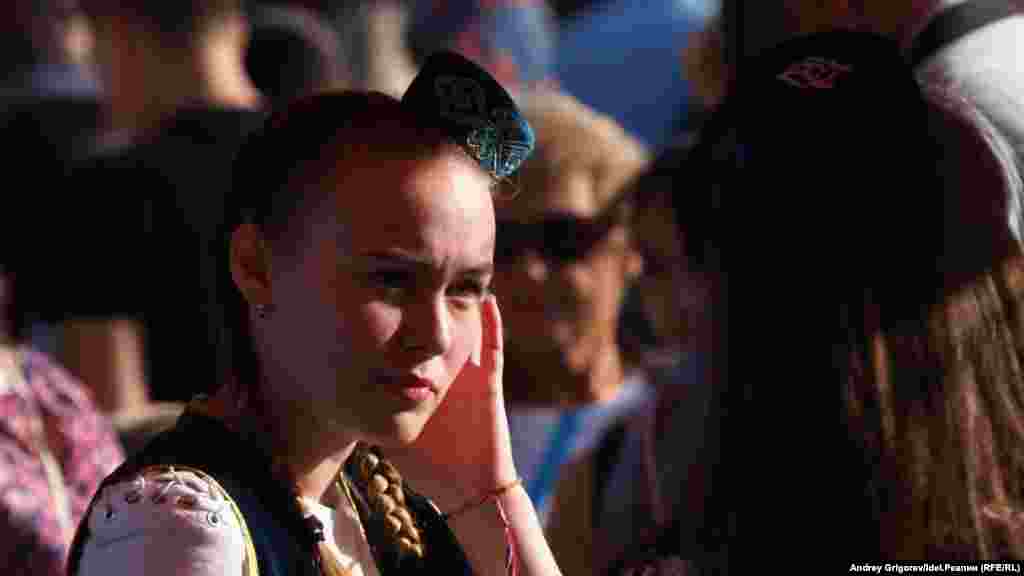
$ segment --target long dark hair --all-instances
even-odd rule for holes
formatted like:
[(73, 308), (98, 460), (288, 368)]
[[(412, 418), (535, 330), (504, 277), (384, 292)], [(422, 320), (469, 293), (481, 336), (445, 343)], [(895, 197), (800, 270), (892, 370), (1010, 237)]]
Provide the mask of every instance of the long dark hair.
[[(948, 251), (943, 183), (939, 175), (939, 151), (930, 134), (928, 107), (894, 44), (873, 36), (844, 32), (796, 40), (746, 64), (734, 91), (706, 124), (697, 147), (683, 161), (673, 189), (675, 213), (690, 267), (717, 275), (715, 311), (719, 328), (706, 447), (698, 457), (703, 471), (704, 505), (691, 522), (687, 510), (675, 510), (676, 523), (662, 534), (656, 551), (686, 557), (700, 573), (746, 573), (746, 566), (762, 568), (767, 558), (812, 553), (832, 557), (846, 570), (851, 562), (914, 558), (891, 544), (903, 516), (889, 514), (911, 484), (896, 482), (900, 468), (884, 468), (909, 453), (884, 452), (872, 430), (883, 430), (886, 418), (901, 420), (914, 405), (935, 433), (922, 453), (938, 457), (939, 438), (949, 438), (951, 412), (936, 409), (960, 401), (941, 383), (956, 360), (928, 338), (943, 329), (934, 319), (949, 305), (942, 274)], [(856, 383), (877, 364), (878, 337), (902, 352), (888, 366), (892, 376), (885, 381), (911, 403), (883, 406)], [(916, 558), (964, 557), (966, 551), (985, 556), (992, 548), (965, 547), (934, 531), (920, 539), (932, 543)], [(962, 445), (945, 453), (946, 467), (969, 457)], [(962, 485), (931, 502), (969, 498)], [(835, 78), (802, 75), (830, 68)], [(917, 528), (930, 530), (939, 526), (933, 517)], [(920, 425), (907, 436), (919, 440)]]
[[(870, 313), (876, 329), (895, 336), (921, 333), (930, 308), (941, 300), (941, 260), (945, 250), (942, 184), (937, 175), (938, 150), (930, 139), (927, 108), (915, 81), (892, 43), (870, 35), (837, 33), (793, 41), (760, 59), (747, 77), (739, 79), (728, 121), (722, 121), (693, 158), (706, 174), (701, 183), (715, 217), (700, 221), (726, 279), (722, 300), (729, 302), (727, 349), (732, 361), (725, 379), (714, 384), (711, 427), (717, 428), (719, 445), (704, 453), (710, 489), (697, 542), (702, 549), (722, 552), (707, 563), (720, 570), (736, 571), (768, 549), (811, 550), (850, 561), (882, 557), (877, 511), (881, 505), (873, 455), (849, 424), (840, 402), (851, 373), (850, 352), (864, 353), (864, 316)], [(833, 80), (802, 76), (807, 66), (831, 68)]]

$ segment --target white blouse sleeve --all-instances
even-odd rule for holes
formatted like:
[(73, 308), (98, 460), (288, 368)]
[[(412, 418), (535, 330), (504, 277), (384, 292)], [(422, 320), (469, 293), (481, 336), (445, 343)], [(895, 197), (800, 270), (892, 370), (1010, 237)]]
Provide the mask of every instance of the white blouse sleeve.
[(141, 473), (132, 480), (108, 486), (104, 489), (88, 517), (89, 537), (85, 544), (79, 566), (78, 576), (241, 576), (246, 567), (247, 544), (241, 519), (237, 517), (231, 503), (215, 484), (191, 472), (162, 468)]

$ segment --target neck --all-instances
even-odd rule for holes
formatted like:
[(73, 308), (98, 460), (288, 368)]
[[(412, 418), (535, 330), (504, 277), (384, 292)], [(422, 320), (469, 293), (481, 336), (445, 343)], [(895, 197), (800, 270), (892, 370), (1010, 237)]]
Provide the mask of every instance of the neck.
[(133, 45), (142, 34), (152, 34), (148, 31), (134, 30), (132, 34), (115, 32), (105, 40), (110, 46), (105, 80), (109, 83), (108, 127), (111, 131), (144, 134), (158, 130), (163, 122), (182, 107), (194, 105), (253, 108), (260, 104), (260, 96), (245, 72), (243, 57), (247, 38), (246, 23), (240, 18), (228, 18), (222, 23), (214, 24), (195, 41), (164, 42), (150, 41), (139, 46)]
[[(621, 352), (613, 342), (591, 355), (591, 360), (579, 369), (570, 369), (560, 353), (555, 352), (543, 360), (531, 354), (523, 355), (521, 362), (507, 362), (505, 370), (506, 390), (505, 394), (511, 403), (537, 406), (554, 404), (561, 406), (610, 401), (621, 388), (625, 373)], [(544, 383), (539, 388), (536, 383)]]
[(625, 376), (625, 370), (621, 353), (618, 347), (612, 342), (603, 347), (602, 352), (598, 354), (596, 359), (588, 365), (584, 375), (587, 382), (586, 388), (589, 392), (591, 400), (601, 403), (609, 401), (617, 394), (621, 387)]
[(353, 438), (323, 441), (324, 435), (316, 430), (316, 424), (303, 414), (302, 410), (291, 409), (287, 402), (268, 402), (240, 392), (240, 387), (224, 386), (211, 399), (210, 410), (234, 430), (259, 431), (255, 436), (261, 438), (287, 481), (295, 488), (298, 496), (317, 501), (322, 500), (354, 449), (356, 442)]

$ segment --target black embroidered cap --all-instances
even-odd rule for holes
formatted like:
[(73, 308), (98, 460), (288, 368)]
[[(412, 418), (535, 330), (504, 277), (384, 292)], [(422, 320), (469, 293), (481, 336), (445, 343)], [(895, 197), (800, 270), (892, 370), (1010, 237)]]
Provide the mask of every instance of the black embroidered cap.
[(731, 94), (705, 126), (694, 154), (704, 165), (713, 164), (717, 177), (731, 179), (738, 189), (774, 181), (787, 186), (771, 190), (766, 200), (774, 204), (790, 199), (797, 200), (799, 190), (821, 200), (819, 218), (839, 203), (855, 209), (888, 178), (915, 172), (918, 184), (901, 189), (894, 201), (915, 198), (923, 202), (935, 194), (922, 185), (935, 171), (926, 101), (895, 43), (876, 35), (849, 31), (835, 31), (791, 39), (747, 60)]
[(467, 58), (452, 52), (439, 52), (430, 55), (402, 98), (402, 103), (423, 118), (437, 117), (442, 128), (489, 172), (500, 179), (515, 172), (535, 147), (535, 135), (510, 95), (488, 72)]
[[(744, 61), (732, 92), (703, 128), (699, 143), (688, 157), (685, 191), (679, 218), (684, 218), (697, 247), (704, 241), (716, 249), (720, 262), (711, 266), (735, 267), (755, 249), (772, 263), (772, 273), (783, 274), (783, 265), (795, 274), (814, 269), (836, 284), (877, 287), (876, 299), (919, 296), (921, 289), (910, 281), (932, 282), (936, 247), (942, 247), (942, 183), (937, 178), (937, 155), (930, 129), (928, 104), (895, 42), (868, 33), (833, 31), (789, 40)], [(803, 249), (821, 243), (832, 256), (812, 261)]]

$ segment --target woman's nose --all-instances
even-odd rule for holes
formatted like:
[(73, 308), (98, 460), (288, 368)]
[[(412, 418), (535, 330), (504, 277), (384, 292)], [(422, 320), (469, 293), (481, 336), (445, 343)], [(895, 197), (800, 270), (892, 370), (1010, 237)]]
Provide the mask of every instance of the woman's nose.
[(526, 273), (530, 280), (536, 283), (542, 283), (547, 280), (549, 273), (549, 265), (535, 252), (529, 251), (524, 254), (524, 259), (523, 263)]
[(451, 319), (447, 303), (443, 297), (436, 297), (418, 302), (408, 307), (405, 312), (404, 334), (400, 342), (403, 348), (420, 352), (427, 358), (444, 354), (450, 349), (453, 337)]

